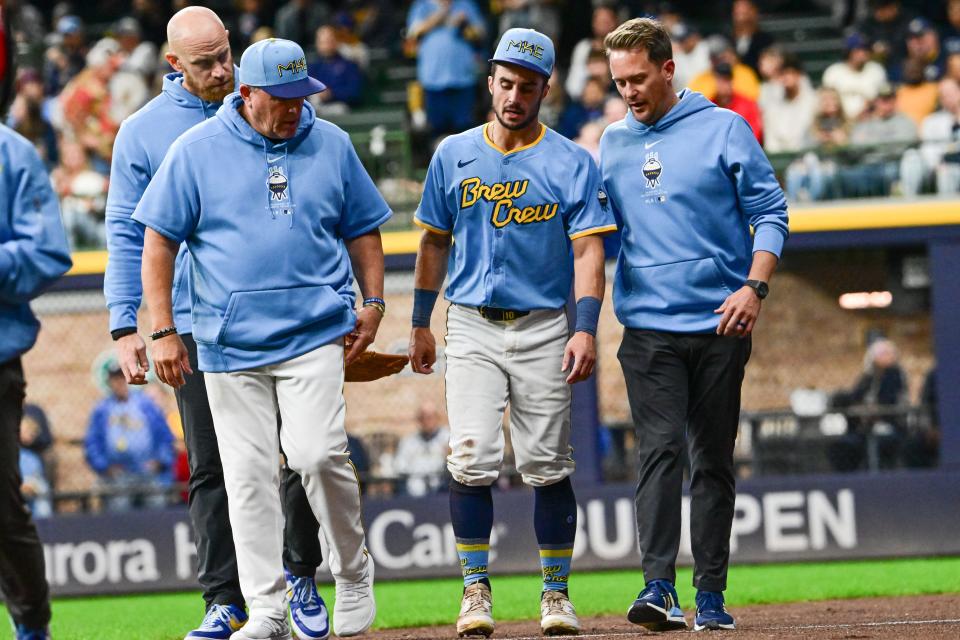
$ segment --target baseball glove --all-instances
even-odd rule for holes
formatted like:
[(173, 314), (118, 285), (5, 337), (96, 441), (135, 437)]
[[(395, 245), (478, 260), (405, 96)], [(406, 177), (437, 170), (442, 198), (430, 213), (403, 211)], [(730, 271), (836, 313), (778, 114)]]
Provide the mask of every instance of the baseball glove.
[(408, 356), (379, 353), (372, 351), (364, 351), (345, 369), (345, 382), (363, 382), (370, 381), (398, 373), (406, 366), (409, 360)]

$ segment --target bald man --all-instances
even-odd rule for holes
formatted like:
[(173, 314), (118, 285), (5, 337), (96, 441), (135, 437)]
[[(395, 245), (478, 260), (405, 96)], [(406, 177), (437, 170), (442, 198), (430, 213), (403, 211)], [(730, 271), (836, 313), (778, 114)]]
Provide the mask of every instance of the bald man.
[[(144, 341), (137, 332), (137, 312), (142, 299), (141, 268), (144, 228), (131, 217), (171, 144), (188, 129), (212, 117), (235, 86), (235, 69), (226, 31), (217, 14), (206, 8), (193, 6), (179, 11), (168, 23), (167, 36), (170, 49), (164, 57), (177, 72), (165, 75), (162, 93), (124, 121), (116, 138), (106, 212), (106, 224), (109, 256), (104, 284), (112, 334), (123, 374), (130, 384), (144, 385), (149, 367)], [(221, 461), (203, 375), (198, 369), (196, 344), (192, 336), (190, 308), (189, 255), (183, 245), (177, 255), (173, 294), (175, 322), (187, 348), (194, 375), (186, 376), (186, 384), (176, 392), (190, 468), (188, 503), (196, 540), (200, 582), (207, 610), (201, 626), (186, 635), (186, 640), (226, 639), (247, 620), (239, 582)], [(298, 475), (284, 469), (283, 497), (286, 519), (284, 561), (288, 572), (295, 633), (303, 640), (321, 640), (329, 634), (327, 610), (314, 585), (314, 574), (322, 559), (317, 524)]]

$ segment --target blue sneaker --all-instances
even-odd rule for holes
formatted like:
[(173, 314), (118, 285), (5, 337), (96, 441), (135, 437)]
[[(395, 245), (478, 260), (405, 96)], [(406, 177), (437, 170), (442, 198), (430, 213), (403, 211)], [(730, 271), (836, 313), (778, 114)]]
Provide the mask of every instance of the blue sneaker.
[(727, 612), (724, 605), (724, 595), (720, 592), (698, 591), (696, 597), (697, 608), (694, 627), (694, 631), (711, 630), (735, 630), (735, 621), (732, 615)]
[(29, 628), (24, 625), (15, 625), (15, 636), (16, 640), (50, 640), (49, 630), (45, 629)]
[(310, 577), (297, 577), (285, 570), (285, 574), (287, 582), (287, 592), (294, 635), (301, 640), (326, 640), (330, 632), (328, 611), (323, 599), (318, 593), (314, 579)]
[(682, 611), (679, 606), (677, 593), (673, 585), (668, 580), (654, 580), (649, 582), (628, 610), (628, 620), (633, 623), (642, 626), (651, 631), (662, 631), (686, 629), (687, 625)]
[(247, 620), (247, 614), (240, 606), (232, 605), (212, 604), (208, 610), (200, 626), (187, 634), (184, 640), (227, 640), (236, 631), (243, 627)]

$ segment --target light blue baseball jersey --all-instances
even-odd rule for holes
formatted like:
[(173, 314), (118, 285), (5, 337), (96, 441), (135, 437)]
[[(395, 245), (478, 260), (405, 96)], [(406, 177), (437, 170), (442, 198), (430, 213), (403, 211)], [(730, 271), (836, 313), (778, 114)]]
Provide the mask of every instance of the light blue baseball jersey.
[(493, 144), (484, 125), (444, 139), (431, 161), (415, 223), (431, 232), (454, 235), (448, 267), (450, 281), (444, 297), (457, 304), (525, 310), (562, 308), (568, 299), (573, 276), (572, 241), (579, 237), (616, 230), (614, 214), (601, 202), (599, 170), (588, 152), (545, 126), (533, 143), (508, 153)]

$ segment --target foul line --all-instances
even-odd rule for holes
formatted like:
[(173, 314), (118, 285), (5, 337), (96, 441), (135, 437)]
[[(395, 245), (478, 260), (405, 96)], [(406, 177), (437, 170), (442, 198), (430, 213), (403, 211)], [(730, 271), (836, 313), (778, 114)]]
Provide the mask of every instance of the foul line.
[[(960, 619), (931, 619), (927, 620), (913, 620), (907, 621), (899, 620), (876, 622), (804, 625), (788, 626), (757, 626), (737, 627), (741, 631), (776, 631), (830, 629), (894, 626), (935, 624), (960, 624)], [(575, 637), (583, 639), (598, 638), (636, 637), (637, 632), (613, 632), (589, 634), (580, 634)], [(504, 640), (543, 640), (543, 636), (519, 636), (501, 639)]]

